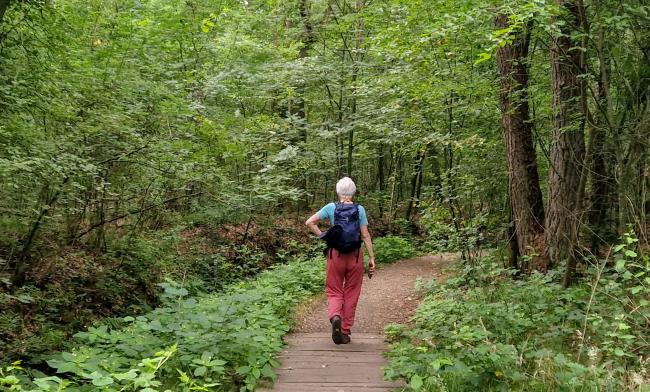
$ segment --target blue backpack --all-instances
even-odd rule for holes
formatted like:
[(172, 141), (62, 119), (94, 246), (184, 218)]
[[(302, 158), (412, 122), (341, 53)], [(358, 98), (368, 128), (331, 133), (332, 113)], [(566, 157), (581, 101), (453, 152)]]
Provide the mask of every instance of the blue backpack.
[(360, 224), (358, 204), (354, 204), (336, 203), (334, 215), (334, 221), (336, 226), (340, 226), (340, 232), (336, 241), (334, 241), (333, 248), (338, 250), (341, 253), (348, 253), (360, 249), (361, 245)]

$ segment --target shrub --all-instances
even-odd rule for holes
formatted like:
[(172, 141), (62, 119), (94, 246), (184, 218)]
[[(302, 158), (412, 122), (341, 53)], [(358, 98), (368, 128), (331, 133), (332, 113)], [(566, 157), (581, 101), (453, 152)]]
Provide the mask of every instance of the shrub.
[(413, 245), (408, 240), (401, 237), (393, 236), (388, 236), (382, 237), (373, 240), (373, 247), (375, 251), (376, 261), (382, 263), (390, 263), (398, 260), (410, 258), (416, 256), (416, 251)]
[(389, 352), (390, 364), (385, 373), (390, 379), (405, 378), (413, 391), (460, 391), (473, 390), (486, 391), (509, 390), (532, 391), (616, 391), (628, 390), (646, 391), (650, 383), (648, 371), (650, 348), (647, 343), (650, 327), (647, 323), (650, 307), (650, 279), (646, 280), (650, 265), (647, 259), (639, 260), (636, 253), (629, 246), (634, 243), (634, 239), (625, 239), (625, 246), (616, 247), (616, 264), (611, 268), (604, 260), (591, 270), (590, 279), (565, 290), (556, 280), (557, 274), (535, 275), (522, 280), (512, 280), (505, 269), (496, 275), (494, 264), (489, 262), (480, 278), (459, 277), (441, 285), (429, 286), (430, 292), (417, 310), (412, 327), (392, 325), (385, 331), (393, 343)]
[(17, 364), (7, 369), (0, 375), (0, 386), (13, 385), (14, 390), (46, 391), (51, 390), (82, 391), (179, 391), (202, 390), (229, 391), (235, 389), (253, 391), (261, 378), (274, 379), (273, 368), (278, 365), (274, 355), (282, 346), (282, 336), (288, 332), (290, 325), (290, 311), (300, 299), (322, 289), (324, 278), (323, 260), (313, 261), (298, 260), (263, 272), (255, 280), (236, 284), (221, 294), (190, 298), (187, 290), (168, 282), (164, 284), (163, 306), (144, 316), (123, 318), (123, 326), (113, 329), (101, 324), (75, 335), (79, 344), (71, 351), (58, 354), (47, 363), (59, 373), (71, 375), (69, 380), (53, 377), (38, 377), (29, 382), (14, 375), (22, 372)]
[(490, 221), (488, 214), (484, 212), (476, 214), (469, 219), (454, 219), (446, 208), (435, 208), (431, 207), (424, 210), (420, 223), (426, 232), (426, 240), (424, 246), (428, 252), (454, 252), (462, 250), (476, 252), (490, 243), (489, 239), (486, 237), (487, 227), (498, 227), (499, 223)]

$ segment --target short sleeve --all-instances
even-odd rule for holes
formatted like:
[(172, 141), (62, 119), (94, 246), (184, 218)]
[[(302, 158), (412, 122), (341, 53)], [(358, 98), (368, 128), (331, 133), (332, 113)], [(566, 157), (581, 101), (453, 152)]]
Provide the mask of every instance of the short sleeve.
[(329, 203), (322, 208), (318, 211), (318, 215), (321, 220), (329, 220), (331, 224), (333, 222), (333, 218), (335, 206), (334, 203)]
[(364, 207), (363, 206), (359, 206), (359, 221), (360, 225), (368, 225), (368, 220), (366, 212)]

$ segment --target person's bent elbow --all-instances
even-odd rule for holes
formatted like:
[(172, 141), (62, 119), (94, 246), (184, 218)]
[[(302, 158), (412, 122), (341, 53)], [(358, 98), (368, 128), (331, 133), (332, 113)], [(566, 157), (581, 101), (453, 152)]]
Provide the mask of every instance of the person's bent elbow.
[(314, 215), (313, 215), (308, 219), (305, 221), (305, 225), (308, 226), (310, 226), (317, 223), (320, 219), (320, 218), (317, 213)]

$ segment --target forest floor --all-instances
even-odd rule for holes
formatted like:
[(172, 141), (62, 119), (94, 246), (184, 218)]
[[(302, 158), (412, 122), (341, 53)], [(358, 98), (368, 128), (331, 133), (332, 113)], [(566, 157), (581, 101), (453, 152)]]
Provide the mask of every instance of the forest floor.
[(287, 340), (289, 345), (281, 354), (282, 367), (278, 371), (279, 377), (275, 384), (274, 390), (287, 392), (294, 391), (308, 392), (325, 391), (344, 392), (367, 391), (388, 391), (401, 385), (397, 383), (384, 381), (382, 368), (386, 363), (383, 354), (386, 348), (383, 337), (383, 330), (386, 325), (392, 323), (406, 323), (418, 306), (420, 298), (415, 286), (416, 279), (420, 278), (427, 282), (430, 278), (444, 279), (444, 270), (455, 258), (453, 254), (446, 255), (424, 256), (380, 267), (376, 272), (372, 279), (364, 278), (361, 295), (357, 309), (355, 325), (352, 330), (352, 342), (347, 345), (335, 346), (331, 339), (331, 328), (327, 319), (326, 298), (322, 295), (317, 297), (297, 312), (294, 330)]

